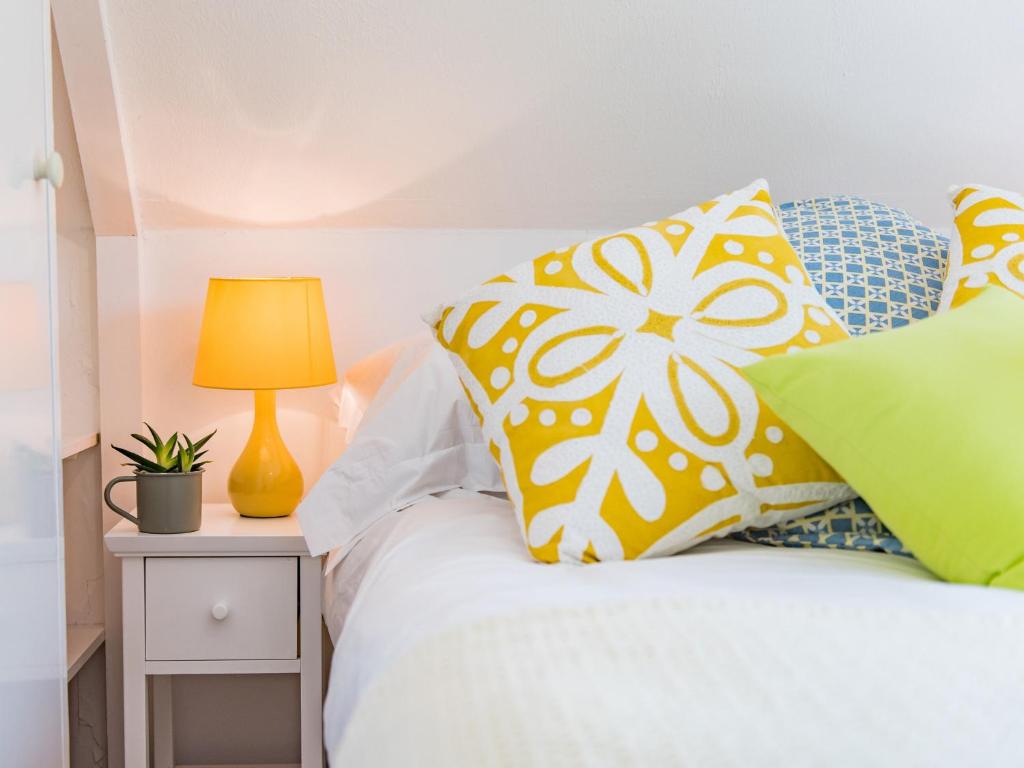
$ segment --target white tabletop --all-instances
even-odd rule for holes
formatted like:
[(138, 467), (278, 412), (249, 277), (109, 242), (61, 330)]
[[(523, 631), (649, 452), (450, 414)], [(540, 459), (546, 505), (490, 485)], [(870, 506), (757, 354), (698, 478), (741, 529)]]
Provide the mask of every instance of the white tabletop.
[(177, 534), (154, 534), (140, 533), (135, 525), (127, 520), (122, 520), (105, 535), (106, 546), (114, 554), (120, 556), (138, 556), (143, 555), (164, 556), (215, 555), (285, 555), (296, 556), (309, 555), (297, 515), (274, 518), (248, 518), (240, 516), (230, 504), (203, 504), (201, 528), (196, 532)]

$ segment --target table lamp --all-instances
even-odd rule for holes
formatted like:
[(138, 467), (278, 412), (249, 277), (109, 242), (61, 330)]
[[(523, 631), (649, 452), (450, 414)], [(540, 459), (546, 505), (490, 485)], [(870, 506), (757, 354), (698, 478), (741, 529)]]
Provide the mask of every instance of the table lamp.
[(290, 277), (286, 278), (213, 278), (209, 280), (192, 384), (202, 387), (255, 390), (255, 412), (252, 432), (229, 477), (228, 494), (235, 509), (245, 517), (277, 517), (290, 515), (301, 499), (304, 487), (301, 471), (282, 440), (276, 420), (276, 390), (327, 385), (337, 380), (320, 278)]

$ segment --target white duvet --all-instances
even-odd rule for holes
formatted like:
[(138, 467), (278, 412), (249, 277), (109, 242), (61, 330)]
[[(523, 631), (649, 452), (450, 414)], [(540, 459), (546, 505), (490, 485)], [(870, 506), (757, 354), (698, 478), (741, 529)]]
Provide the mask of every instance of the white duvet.
[(583, 566), (535, 564), (526, 555), (508, 502), (474, 494), (428, 500), (382, 520), (328, 578), (326, 615), (336, 646), (325, 713), (325, 740), (333, 766), (580, 766), (663, 765), (721, 766), (968, 766), (1024, 764), (1024, 595), (1016, 592), (943, 584), (912, 560), (872, 553), (778, 549), (736, 542), (713, 542), (673, 558)]

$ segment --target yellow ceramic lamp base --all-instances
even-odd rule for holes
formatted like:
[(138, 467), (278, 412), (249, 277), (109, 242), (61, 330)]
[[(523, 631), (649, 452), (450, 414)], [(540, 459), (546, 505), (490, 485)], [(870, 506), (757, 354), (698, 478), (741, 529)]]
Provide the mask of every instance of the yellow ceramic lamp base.
[(230, 473), (228, 484), (229, 496), (234, 507), (243, 517), (278, 517), (290, 515), (301, 500), (304, 486), (301, 471), (282, 440), (276, 417), (276, 390), (255, 390), (255, 414), (252, 432), (246, 445)]

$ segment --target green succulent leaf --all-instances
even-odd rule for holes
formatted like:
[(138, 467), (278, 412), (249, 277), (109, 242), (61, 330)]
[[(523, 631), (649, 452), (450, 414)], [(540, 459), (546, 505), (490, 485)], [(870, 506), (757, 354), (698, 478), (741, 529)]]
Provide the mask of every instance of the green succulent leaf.
[(178, 444), (178, 452), (177, 456), (179, 471), (184, 472), (189, 472), (193, 464), (195, 456), (194, 446), (186, 434), (184, 437), (186, 444), (184, 447)]
[(157, 452), (157, 448), (156, 444), (142, 435), (133, 432), (130, 436), (142, 443), (148, 448), (156, 454)]
[(174, 454), (177, 446), (177, 432), (169, 440), (164, 441), (155, 430), (148, 422), (144, 422), (153, 439), (153, 443), (150, 447), (154, 454), (155, 463), (164, 468), (164, 471), (174, 471), (177, 462)]
[(128, 450), (112, 445), (111, 447), (136, 464), (144, 471), (158, 473), (166, 473), (168, 469), (140, 455)]
[(159, 450), (163, 445), (163, 441), (152, 426), (148, 422), (144, 422), (152, 437), (155, 444), (154, 451)]
[(204, 437), (195, 442), (194, 447), (197, 452), (215, 435), (217, 430), (213, 431)]
[(177, 440), (178, 436), (175, 432), (164, 444), (161, 451), (157, 453), (156, 457), (158, 463), (170, 469), (176, 465), (175, 449), (177, 448)]

